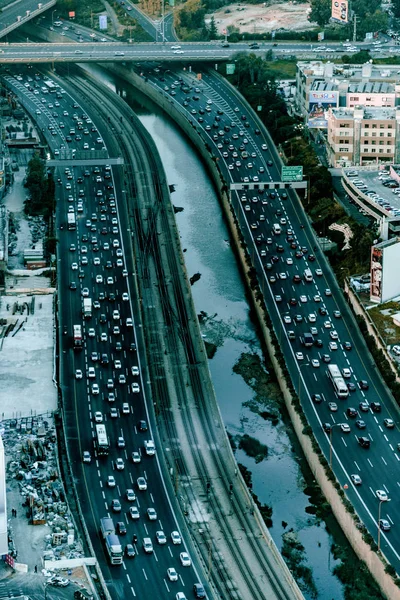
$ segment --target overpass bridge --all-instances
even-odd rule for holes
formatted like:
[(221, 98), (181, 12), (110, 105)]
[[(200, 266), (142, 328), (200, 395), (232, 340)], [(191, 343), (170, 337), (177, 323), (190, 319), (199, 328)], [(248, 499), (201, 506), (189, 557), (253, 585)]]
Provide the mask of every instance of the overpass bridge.
[[(185, 43), (181, 42), (177, 43), (122, 43), (118, 42), (102, 43), (72, 43), (68, 42), (52, 43), (33, 43), (26, 43), (0, 44), (0, 64), (15, 64), (22, 63), (26, 64), (45, 63), (77, 63), (92, 62), (96, 63), (133, 61), (138, 62), (209, 62), (214, 63), (228, 60), (239, 52), (249, 52), (249, 46), (245, 44), (237, 44), (230, 48), (223, 48), (220, 44), (207, 42)], [(251, 52), (262, 53), (268, 49), (251, 50)]]
[(56, 4), (56, 0), (49, 0), (42, 2), (38, 2), (38, 0), (18, 0), (6, 6), (2, 10), (0, 14), (0, 38), (5, 36), (22, 25), (26, 24), (30, 20), (36, 17)]

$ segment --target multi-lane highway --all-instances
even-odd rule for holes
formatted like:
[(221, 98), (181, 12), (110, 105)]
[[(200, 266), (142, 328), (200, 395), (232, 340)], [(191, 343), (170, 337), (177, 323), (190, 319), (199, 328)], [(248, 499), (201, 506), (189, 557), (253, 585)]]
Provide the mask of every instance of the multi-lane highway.
[(13, 2), (3, 8), (0, 15), (0, 38), (3, 37), (12, 31), (36, 17), (56, 4), (56, 0), (46, 0), (43, 2), (39, 2), (36, 0), (25, 0), (21, 1)]
[[(400, 531), (396, 522), (396, 506), (400, 500), (399, 451), (397, 446), (400, 442), (396, 413), (387, 389), (382, 382), (326, 261), (318, 247), (303, 210), (291, 191), (276, 190), (232, 192), (232, 200), (251, 254), (274, 326), (293, 381), (311, 426), (328, 460), (330, 456), (330, 435), (332, 442), (332, 464), (337, 477), (360, 517), (376, 540), (378, 536), (378, 516), (390, 524), (381, 523), (380, 542), (382, 550), (395, 567), (399, 569)], [(204, 73), (201, 83), (183, 71), (163, 72), (156, 68), (144, 71), (149, 82), (187, 117), (211, 149), (227, 182), (271, 182), (280, 180), (279, 159), (269, 139), (259, 132), (259, 125), (232, 88), (212, 72)], [(348, 393), (347, 397), (339, 398), (328, 375), (328, 365), (338, 365)], [(304, 346), (306, 332), (313, 334), (311, 346)], [(359, 437), (369, 440), (370, 448), (362, 447)], [(385, 493), (391, 502), (384, 501)]]
[[(118, 167), (110, 167), (92, 160), (83, 167), (66, 166), (56, 173), (58, 205), (60, 342), (63, 355), (61, 377), (66, 431), (81, 505), (92, 544), (98, 557), (105, 556), (99, 532), (101, 517), (111, 516), (118, 529), (124, 555), (122, 566), (111, 567), (106, 559), (102, 562), (102, 570), (112, 597), (147, 597), (149, 589), (160, 598), (171, 598), (172, 594), (192, 589), (201, 579), (197, 565), (186, 566), (187, 558), (180, 554), (190, 549), (181, 538), (180, 529), (167, 493), (157, 455), (147, 455), (145, 442), (156, 438), (145, 406), (146, 368), (140, 349), (141, 338), (136, 336), (137, 302), (132, 276), (134, 272), (124, 203), (119, 203), (121, 174)], [(44, 93), (46, 83), (42, 77), (6, 76), (5, 82), (35, 118), (55, 156), (67, 149), (79, 151), (103, 148), (115, 153), (116, 147), (99, 117), (100, 123), (92, 123), (83, 99), (78, 103), (60, 86), (56, 92)], [(108, 459), (100, 456), (99, 446), (94, 452), (97, 424), (105, 425), (108, 442)], [(83, 350), (74, 352), (74, 325), (81, 326)], [(82, 313), (84, 303), (89, 297), (92, 302), (92, 316), (85, 319)], [(154, 550), (146, 555), (143, 545), (145, 538), (150, 538)], [(137, 558), (130, 558), (128, 543), (132, 545)], [(68, 222), (68, 215), (75, 215), (75, 226)], [(86, 463), (84, 452), (89, 452), (92, 461)], [(41, 94), (34, 93), (39, 87)]]

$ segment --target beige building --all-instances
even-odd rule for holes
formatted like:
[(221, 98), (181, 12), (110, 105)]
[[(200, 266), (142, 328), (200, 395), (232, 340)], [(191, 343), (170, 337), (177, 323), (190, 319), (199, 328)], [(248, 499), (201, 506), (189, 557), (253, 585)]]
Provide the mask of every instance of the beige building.
[(327, 115), (327, 151), (331, 166), (337, 167), (354, 165), (358, 166), (378, 164), (399, 163), (400, 159), (399, 147), (400, 139), (400, 108), (383, 108), (358, 106), (353, 108), (330, 108)]

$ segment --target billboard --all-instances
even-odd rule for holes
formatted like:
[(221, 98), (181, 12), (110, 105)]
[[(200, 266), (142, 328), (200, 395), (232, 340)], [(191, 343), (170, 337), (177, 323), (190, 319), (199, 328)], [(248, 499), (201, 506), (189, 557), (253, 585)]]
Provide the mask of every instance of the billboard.
[(308, 118), (308, 128), (314, 128), (327, 129), (327, 119), (326, 114), (330, 108), (338, 106), (338, 91), (309, 91)]
[(331, 19), (335, 21), (340, 23), (347, 24), (349, 19), (348, 0), (332, 0), (332, 6)]
[(99, 18), (99, 29), (102, 30), (107, 30), (107, 15), (100, 15)]
[(281, 171), (281, 181), (284, 182), (303, 181), (303, 166), (282, 166)]
[(375, 246), (373, 246), (371, 250), (370, 285), (370, 300), (374, 302), (381, 302), (382, 296), (382, 273), (383, 253), (381, 249)]

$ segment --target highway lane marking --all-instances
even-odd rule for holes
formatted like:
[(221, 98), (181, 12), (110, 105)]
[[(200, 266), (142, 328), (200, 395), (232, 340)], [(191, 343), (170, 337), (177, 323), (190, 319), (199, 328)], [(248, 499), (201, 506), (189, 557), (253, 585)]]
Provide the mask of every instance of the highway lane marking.
[(171, 549), (169, 545), (168, 548), (171, 558), (172, 557), (173, 559), (173, 554)]
[(158, 559), (156, 552), (154, 551), (153, 553), (156, 561), (159, 562)]
[(372, 469), (373, 467), (373, 465), (370, 459), (368, 458), (367, 460), (371, 467)]
[(163, 581), (164, 580), (165, 585), (168, 592), (170, 592), (170, 588), (169, 588), (166, 580), (164, 577)]
[(385, 465), (386, 467), (387, 465), (387, 463), (383, 457), (383, 455), (381, 458), (383, 462)]
[(148, 580), (147, 576), (145, 570), (146, 569), (142, 569), (144, 576), (146, 580), (147, 582)]
[(394, 449), (392, 445), (392, 444), (389, 443), (389, 446), (392, 451), (394, 451)]
[(385, 433), (384, 436), (384, 438), (388, 443), (389, 441), (387, 437)]
[(343, 437), (341, 439), (345, 447), (347, 448), (347, 445)]
[(385, 484), (383, 484), (383, 487), (389, 496), (389, 491)]
[(129, 585), (131, 582), (131, 580), (129, 575), (127, 572), (126, 577), (127, 578)]
[(355, 460), (354, 463), (358, 471), (362, 471), (361, 470), (357, 462)]

